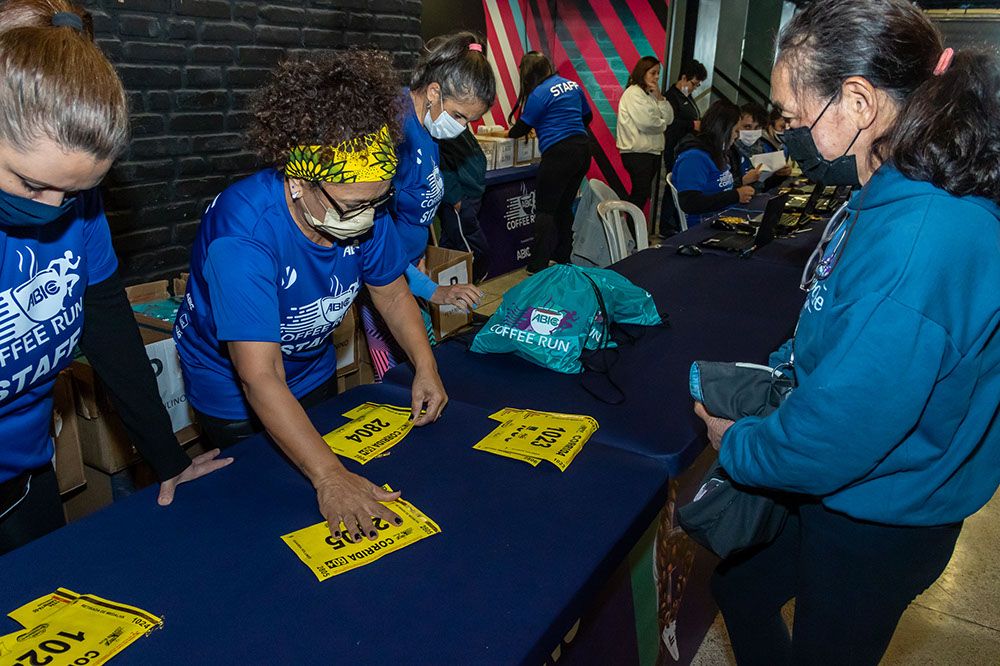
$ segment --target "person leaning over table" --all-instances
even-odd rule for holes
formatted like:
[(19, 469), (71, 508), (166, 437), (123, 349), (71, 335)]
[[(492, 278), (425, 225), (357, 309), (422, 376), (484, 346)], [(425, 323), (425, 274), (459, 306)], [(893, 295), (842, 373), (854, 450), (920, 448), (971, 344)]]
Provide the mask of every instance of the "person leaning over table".
[[(401, 92), (403, 140), (398, 147), (398, 166), (393, 182), (395, 194), (390, 204), (390, 211), (410, 266), (406, 270), (406, 279), (413, 294), (433, 304), (455, 306), (467, 311), (480, 305), (483, 295), (479, 288), (471, 284), (439, 285), (425, 274), (424, 258), (434, 217), (444, 196), (444, 184), (439, 167), (440, 157), (436, 139), (452, 139), (459, 136), (471, 122), (479, 119), (495, 101), (496, 87), (495, 77), (479, 38), (471, 32), (460, 32), (434, 39), (416, 64), (409, 87)], [(377, 381), (390, 369), (405, 358), (405, 354), (372, 307), (367, 296), (363, 294), (361, 311)]]
[(749, 202), (755, 192), (752, 184), (760, 172), (754, 169), (741, 176), (738, 164), (733, 164), (732, 146), (738, 135), (738, 124), (741, 114), (739, 106), (721, 99), (710, 107), (701, 122), (701, 131), (682, 140), (677, 150), (678, 156), (672, 168), (674, 186), (677, 190), (681, 207), (686, 213), (688, 227), (700, 224), (705, 215), (717, 212), (736, 204)]
[(215, 445), (225, 448), (264, 429), (316, 488), (320, 511), (338, 538), (340, 521), (355, 538), (378, 536), (371, 517), (397, 520), (381, 503), (399, 497), (346, 470), (304, 412), (336, 394), (336, 354), (331, 335), (364, 283), (392, 332), (417, 368), (412, 386), (412, 417), (418, 426), (437, 420), (447, 401), (418, 309), (403, 276), (408, 263), (401, 240), (385, 207), (396, 170), (395, 140), (399, 137), (400, 97), (390, 59), (383, 53), (354, 50), (345, 54), (281, 62), (251, 100), (250, 145), (272, 166), (225, 189), (206, 210), (192, 249), (190, 280), (174, 329), (189, 401), (196, 410), (204, 432)]
[[(789, 121), (784, 143), (807, 177), (826, 184), (864, 186), (832, 220), (802, 278), (808, 293), (795, 336), (771, 357), (771, 365), (793, 361), (797, 387), (773, 415), (732, 422), (713, 417), (696, 404), (725, 470), (740, 485), (785, 491), (789, 517), (775, 542), (721, 562), (712, 583), (739, 664), (877, 665), (906, 606), (940, 576), (951, 556), (964, 520), (991, 499), (1000, 482), (1000, 425), (997, 415), (1000, 386), (1000, 226), (1000, 69), (996, 52), (946, 50), (937, 27), (907, 0), (818, 0), (797, 14), (780, 34), (772, 91)], [(796, 597), (792, 637), (781, 618), (781, 607)]]
[(673, 120), (673, 109), (660, 92), (659, 84), (660, 62), (654, 56), (646, 56), (639, 59), (630, 75), (619, 103), (616, 136), (616, 143), (621, 155), (622, 163), (629, 175), (632, 186), (626, 200), (643, 209), (649, 199), (653, 180), (659, 168), (664, 144), (664, 131)]
[(212, 451), (192, 461), (179, 447), (123, 288), (97, 185), (128, 144), (128, 104), (119, 78), (93, 41), (92, 20), (83, 9), (60, 0), (9, 0), (0, 5), (0, 169), (0, 555), (64, 525), (65, 520), (53, 466), (53, 444), (49, 429), (53, 408), (53, 384), (59, 372), (70, 364), (77, 342), (107, 388), (132, 441), (160, 479), (159, 505), (171, 504), (176, 486), (230, 463)]
[(519, 65), (519, 94), (507, 120), (512, 124), (508, 134), (510, 138), (519, 139), (535, 128), (542, 157), (537, 172), (535, 230), (530, 256), (526, 270), (529, 275), (548, 268), (550, 258), (565, 265), (570, 262), (573, 244), (573, 204), (582, 181), (590, 167), (591, 155), (587, 128), (593, 116), (588, 102), (579, 84), (558, 75), (549, 60), (541, 52), (531, 51), (522, 58)]

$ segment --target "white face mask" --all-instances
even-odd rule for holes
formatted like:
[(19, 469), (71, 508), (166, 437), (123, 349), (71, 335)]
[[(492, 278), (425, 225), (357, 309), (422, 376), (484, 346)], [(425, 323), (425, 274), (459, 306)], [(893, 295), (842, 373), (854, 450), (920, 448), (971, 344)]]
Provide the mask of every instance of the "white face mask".
[(312, 216), (307, 207), (305, 213), (307, 222), (312, 226), (340, 240), (347, 240), (361, 235), (373, 227), (375, 208), (369, 208), (360, 213), (345, 220), (340, 217), (336, 210), (327, 208), (325, 218), (321, 221)]
[(755, 130), (740, 130), (740, 141), (750, 147), (762, 137), (762, 130), (759, 129)]
[(429, 107), (425, 115), (424, 122), (425, 127), (430, 135), (436, 139), (452, 139), (457, 137), (467, 128), (463, 125), (444, 110), (443, 99), (440, 100), (441, 108), (441, 112), (436, 120), (432, 120)]

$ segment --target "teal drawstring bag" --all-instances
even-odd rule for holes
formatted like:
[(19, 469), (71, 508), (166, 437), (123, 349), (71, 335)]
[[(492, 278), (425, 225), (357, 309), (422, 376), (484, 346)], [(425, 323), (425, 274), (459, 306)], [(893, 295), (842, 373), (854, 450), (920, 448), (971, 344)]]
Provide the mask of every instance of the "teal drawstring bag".
[(584, 372), (581, 356), (586, 350), (599, 350), (617, 346), (611, 338), (611, 324), (661, 325), (662, 320), (651, 295), (614, 271), (570, 265), (556, 265), (534, 275), (507, 291), (500, 306), (476, 336), (470, 349), (479, 353), (511, 353), (544, 367), (567, 374)]

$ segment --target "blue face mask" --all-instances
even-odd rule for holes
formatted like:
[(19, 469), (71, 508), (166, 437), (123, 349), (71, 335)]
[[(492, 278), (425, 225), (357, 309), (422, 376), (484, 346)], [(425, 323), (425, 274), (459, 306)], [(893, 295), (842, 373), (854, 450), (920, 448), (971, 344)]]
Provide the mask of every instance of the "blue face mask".
[(66, 196), (60, 206), (54, 206), (11, 194), (0, 189), (0, 224), (15, 227), (39, 227), (58, 220), (74, 206), (77, 196)]

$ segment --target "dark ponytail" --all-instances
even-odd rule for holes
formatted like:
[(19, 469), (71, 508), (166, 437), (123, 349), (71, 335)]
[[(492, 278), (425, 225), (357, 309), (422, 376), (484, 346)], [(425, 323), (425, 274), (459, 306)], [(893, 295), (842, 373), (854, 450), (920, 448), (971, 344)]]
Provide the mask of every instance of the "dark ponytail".
[[(459, 32), (431, 40), (428, 44), (428, 49), (418, 61), (411, 79), (410, 88), (415, 91), (424, 89), (432, 83), (438, 83), (441, 87), (444, 98), (467, 102), (475, 100), (483, 104), (488, 109), (494, 105), (496, 94), (496, 83), (494, 73), (485, 53), (484, 40), (470, 32)], [(478, 48), (469, 47), (478, 44)]]
[(964, 52), (956, 54), (950, 68), (939, 76), (934, 71), (945, 47), (939, 30), (918, 8), (906, 0), (817, 0), (795, 15), (780, 35), (778, 63), (787, 67), (793, 92), (807, 91), (822, 99), (839, 99), (843, 82), (854, 75), (864, 78), (895, 101), (900, 111), (893, 127), (872, 144), (872, 159), (891, 162), (907, 178), (929, 182), (956, 196), (976, 195), (1000, 203), (1000, 77), (996, 52)]
[(519, 90), (517, 99), (508, 116), (509, 123), (513, 125), (515, 116), (520, 114), (528, 97), (541, 83), (555, 74), (555, 68), (545, 55), (537, 51), (530, 51), (523, 56), (519, 64)]

